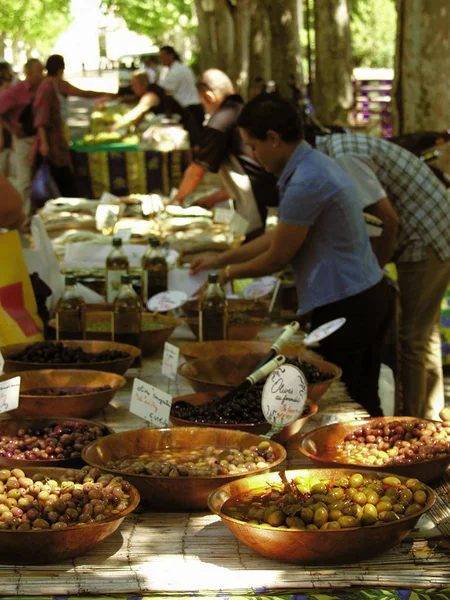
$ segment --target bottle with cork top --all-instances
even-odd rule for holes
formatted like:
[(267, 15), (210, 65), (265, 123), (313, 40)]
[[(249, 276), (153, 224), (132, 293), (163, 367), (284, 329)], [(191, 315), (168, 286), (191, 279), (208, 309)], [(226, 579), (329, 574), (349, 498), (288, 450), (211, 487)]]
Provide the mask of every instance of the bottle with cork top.
[(129, 261), (122, 247), (122, 239), (115, 237), (112, 242), (113, 247), (107, 257), (106, 262), (106, 299), (108, 303), (112, 303), (120, 288), (122, 275), (128, 274), (129, 268)]
[(80, 340), (85, 338), (86, 305), (85, 301), (78, 291), (76, 285), (77, 281), (75, 275), (65, 275), (65, 287), (63, 292), (57, 303), (55, 311), (56, 325), (56, 334), (57, 340), (62, 339), (76, 339)]
[(159, 239), (155, 236), (149, 237), (149, 246), (142, 258), (141, 264), (142, 268), (142, 294), (143, 302), (146, 303), (149, 298), (161, 292), (167, 291), (168, 283), (168, 267), (167, 262), (161, 251), (161, 245)]
[(228, 305), (225, 294), (219, 282), (219, 275), (216, 273), (209, 273), (207, 286), (199, 302), (199, 337), (200, 341), (224, 340), (227, 339), (228, 316)]
[(112, 335), (113, 341), (129, 344), (140, 347), (141, 319), (141, 311), (142, 311), (140, 299), (134, 290), (131, 284), (131, 276), (127, 274), (121, 275), (121, 285), (113, 303), (113, 318)]

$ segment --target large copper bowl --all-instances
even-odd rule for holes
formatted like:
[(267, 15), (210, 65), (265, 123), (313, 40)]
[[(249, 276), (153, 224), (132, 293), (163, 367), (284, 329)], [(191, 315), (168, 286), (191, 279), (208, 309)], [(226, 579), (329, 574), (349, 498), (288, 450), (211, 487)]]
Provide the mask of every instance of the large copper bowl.
[[(266, 434), (272, 426), (267, 422), (252, 424), (254, 423), (226, 424), (202, 423), (181, 419), (171, 415), (171, 421), (175, 426), (208, 427), (215, 427), (245, 431), (257, 435)], [(318, 404), (307, 398), (306, 408), (307, 408), (307, 413), (290, 425), (283, 428), (282, 431), (272, 437), (273, 440), (283, 444), (287, 443), (293, 437), (300, 432), (302, 428), (309, 418), (318, 412)], [(173, 400), (173, 406), (178, 402), (187, 402), (196, 406), (211, 402), (218, 396), (215, 394), (199, 393), (176, 397)]]
[[(257, 553), (272, 559), (302, 564), (335, 564), (355, 562), (368, 559), (389, 549), (399, 543), (409, 534), (422, 514), (431, 508), (435, 500), (435, 493), (428, 487), (428, 501), (425, 507), (415, 514), (396, 521), (371, 526), (332, 530), (313, 531), (271, 527), (243, 522), (224, 514), (221, 509), (226, 500), (249, 491), (269, 489), (271, 484), (281, 482), (278, 473), (273, 472), (262, 475), (251, 476), (228, 483), (213, 491), (208, 499), (208, 505), (212, 512), (220, 516), (224, 523), (239, 540)], [(329, 479), (334, 477), (339, 478), (356, 472), (348, 469), (306, 469), (286, 471), (287, 480), (291, 480), (299, 476)], [(358, 470), (360, 474), (381, 477), (387, 477), (389, 473)], [(408, 479), (400, 477), (402, 481)]]
[[(179, 366), (178, 373), (186, 378), (195, 391), (219, 394), (230, 391), (242, 382), (255, 368), (265, 355), (261, 354), (248, 354), (244, 355), (239, 354), (226, 354), (211, 358), (194, 359)], [(326, 391), (332, 383), (340, 378), (342, 371), (338, 366), (320, 359), (311, 357), (309, 352), (298, 356), (314, 365), (323, 373), (333, 373), (333, 377), (321, 382), (308, 385), (308, 397), (316, 402)]]
[[(13, 418), (22, 417), (50, 417), (55, 414), (65, 417), (73, 417), (87, 418), (99, 412), (110, 402), (118, 390), (124, 386), (126, 382), (124, 377), (115, 373), (87, 370), (45, 369), (11, 373), (0, 376), (0, 382), (19, 376), (21, 377), (19, 402), (18, 408), (7, 413)], [(99, 391), (91, 391), (81, 394), (43, 396), (30, 393), (34, 390), (45, 388), (58, 388), (78, 386), (91, 388), (104, 386), (109, 385), (110, 389)]]
[[(139, 490), (142, 502), (151, 507), (167, 511), (175, 510), (194, 510), (206, 508), (208, 495), (213, 489), (242, 475), (227, 475), (211, 477), (153, 477), (146, 475), (124, 473), (104, 466), (108, 461), (139, 455), (153, 451), (173, 447), (179, 450), (188, 448), (213, 446), (245, 448), (263, 441), (258, 436), (242, 431), (214, 428), (186, 427), (173, 427), (175, 428), (156, 429), (148, 428), (137, 430), (121, 432), (96, 441), (84, 448), (82, 454), (83, 461), (102, 470), (122, 476), (129, 481)], [(286, 450), (279, 444), (272, 442), (277, 458), (269, 467), (275, 469), (286, 457)], [(262, 471), (269, 471), (268, 467)]]
[(428, 483), (440, 477), (446, 470), (450, 462), (450, 454), (440, 458), (419, 461), (408, 464), (386, 464), (382, 466), (372, 466), (352, 461), (347, 462), (341, 457), (336, 457), (336, 447), (343, 441), (345, 436), (366, 425), (378, 421), (388, 423), (394, 421), (406, 422), (411, 421), (414, 417), (403, 416), (401, 417), (388, 417), (364, 419), (336, 423), (318, 428), (306, 434), (302, 438), (299, 450), (318, 466), (325, 467), (363, 468), (369, 471), (386, 470), (407, 477), (416, 478), (423, 482)]
[[(15, 531), (0, 529), (0, 562), (4, 564), (47, 564), (60, 562), (86, 554), (90, 550), (109, 536), (120, 526), (124, 518), (136, 508), (140, 500), (138, 491), (132, 486), (130, 492), (130, 502), (127, 509), (103, 521), (75, 526), (60, 530)], [(26, 476), (31, 476), (38, 472), (50, 477), (61, 477), (68, 471), (62, 468), (33, 466), (22, 468)]]
[[(190, 360), (198, 358), (215, 358), (218, 356), (226, 354), (267, 354), (271, 348), (271, 342), (227, 340), (222, 341), (198, 342), (191, 342), (180, 345), (180, 352), (186, 360)], [(306, 347), (300, 342), (286, 344), (282, 347), (281, 351), (287, 355), (292, 356), (298, 355), (306, 351)]]
[[(264, 324), (264, 319), (251, 317), (249, 320), (244, 323), (228, 323), (227, 330), (227, 336), (228, 340), (239, 341), (246, 341), (253, 340), (257, 335), (263, 326)], [(199, 319), (195, 317), (186, 317), (184, 320), (187, 325), (196, 338), (199, 339)]]
[[(114, 433), (114, 430), (101, 423), (94, 421), (77, 418), (70, 418), (58, 416), (54, 417), (40, 417), (16, 419), (8, 419), (0, 420), (0, 438), (4, 436), (14, 436), (19, 429), (33, 428), (33, 429), (46, 427), (51, 425), (69, 421), (86, 424), (97, 427), (103, 431), (105, 437)], [(35, 461), (8, 458), (0, 455), (0, 468), (23, 468), (29, 466), (78, 468), (84, 465), (84, 460), (80, 457), (63, 459), (47, 460), (33, 460)]]
[(27, 362), (9, 359), (10, 355), (23, 350), (30, 344), (24, 343), (5, 346), (0, 348), (0, 351), (5, 361), (4, 368), (4, 372), (8, 373), (20, 371), (39, 370), (43, 368), (52, 369), (77, 369), (106, 371), (123, 375), (132, 364), (136, 358), (140, 357), (141, 351), (134, 346), (110, 341), (62, 340), (64, 345), (72, 348), (81, 347), (85, 352), (98, 353), (108, 350), (119, 350), (128, 353), (129, 357), (100, 362), (84, 363), (45, 363)]
[[(169, 316), (143, 312), (142, 317), (140, 340), (140, 348), (144, 357), (150, 356), (164, 344), (169, 338), (177, 326), (181, 324), (182, 320)], [(107, 310), (103, 311), (95, 311), (89, 310), (86, 314), (86, 338), (89, 340), (111, 340), (111, 324), (112, 312)], [(49, 320), (49, 327), (55, 328), (55, 320)], [(101, 332), (95, 329), (96, 326), (102, 328)], [(64, 335), (63, 331), (60, 335)]]
[[(266, 317), (268, 310), (268, 303), (261, 300), (256, 300), (238, 298), (238, 299), (227, 299), (228, 309), (228, 313), (244, 313), (252, 317), (258, 317), (262, 318)], [(182, 310), (187, 317), (193, 317), (198, 318), (199, 312), (199, 302), (196, 298), (192, 300), (189, 300), (182, 305)]]

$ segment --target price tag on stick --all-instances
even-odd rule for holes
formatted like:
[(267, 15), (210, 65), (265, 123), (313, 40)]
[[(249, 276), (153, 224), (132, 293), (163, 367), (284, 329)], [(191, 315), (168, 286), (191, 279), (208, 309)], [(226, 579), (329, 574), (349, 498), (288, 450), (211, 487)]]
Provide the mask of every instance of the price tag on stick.
[(168, 394), (149, 384), (136, 378), (133, 384), (130, 406), (130, 411), (134, 414), (146, 420), (155, 427), (165, 427), (168, 425), (172, 401), (172, 397)]
[(0, 413), (6, 412), (17, 408), (19, 404), (20, 383), (21, 379), (20, 376), (6, 380), (0, 383)]
[(279, 431), (284, 427), (294, 422), (302, 415), (307, 398), (308, 383), (303, 373), (297, 366), (286, 364), (275, 369), (267, 378), (263, 388), (262, 397), (262, 410), (266, 419), (272, 426), (271, 430), (263, 437), (270, 437)]
[(156, 294), (149, 299), (147, 303), (147, 307), (150, 312), (167, 312), (171, 310), (174, 310), (186, 302), (188, 297), (186, 293), (182, 291), (167, 291)]
[(179, 357), (179, 349), (177, 346), (173, 345), (168, 342), (165, 342), (164, 347), (163, 357), (162, 364), (162, 373), (171, 379), (175, 379), (177, 374), (178, 365)]
[(323, 324), (315, 329), (302, 340), (303, 344), (308, 345), (315, 343), (327, 337), (343, 326), (347, 320), (343, 317), (342, 317)]

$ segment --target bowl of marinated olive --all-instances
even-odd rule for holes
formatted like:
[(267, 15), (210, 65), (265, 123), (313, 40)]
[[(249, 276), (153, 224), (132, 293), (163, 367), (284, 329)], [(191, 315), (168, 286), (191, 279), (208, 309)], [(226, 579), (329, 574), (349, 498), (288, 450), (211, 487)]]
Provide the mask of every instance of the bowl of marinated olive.
[(443, 474), (450, 463), (450, 421), (436, 421), (405, 416), (373, 418), (336, 423), (318, 428), (304, 435), (299, 450), (319, 466), (342, 466), (369, 469), (381, 469), (410, 477), (415, 477), (426, 483), (435, 480)]
[(4, 359), (4, 373), (34, 370), (46, 368), (51, 369), (77, 369), (106, 371), (123, 375), (136, 359), (140, 357), (141, 353), (140, 349), (132, 345), (106, 341), (69, 340), (56, 342), (51, 341), (37, 342), (31, 344), (25, 343), (10, 345), (1, 347), (0, 351)]
[[(204, 393), (199, 393), (182, 396), (173, 399), (170, 418), (172, 423), (176, 426), (220, 427), (230, 429), (237, 429), (259, 435), (267, 433), (272, 426), (265, 420), (261, 404), (262, 386), (256, 385), (243, 392), (237, 392), (230, 398), (223, 402), (220, 395)], [(318, 412), (318, 404), (307, 398), (302, 416), (293, 423), (283, 428), (281, 432), (273, 436), (274, 440), (283, 444), (287, 442), (300, 431), (309, 418)]]
[(208, 494), (221, 484), (255, 472), (266, 472), (282, 463), (286, 456), (286, 451), (280, 444), (243, 431), (202, 427), (174, 427), (161, 429), (148, 428), (118, 433), (92, 443), (85, 447), (82, 453), (83, 460), (91, 466), (127, 479), (139, 490), (142, 502), (153, 508), (163, 510), (194, 510), (207, 508)]
[[(197, 392), (221, 393), (230, 391), (242, 382), (253, 371), (266, 354), (250, 353), (244, 355), (240, 353), (228, 353), (211, 358), (201, 358), (192, 360), (180, 365), (177, 372), (187, 379), (192, 387)], [(332, 383), (340, 378), (342, 371), (338, 366), (320, 359), (307, 351), (296, 356), (289, 356), (285, 362), (301, 368), (308, 382), (308, 397), (312, 400), (316, 401), (322, 396)]]
[(0, 469), (0, 562), (4, 564), (46, 564), (59, 562), (83, 555), (110, 535), (119, 527), (125, 517), (133, 511), (139, 503), (139, 493), (128, 481), (89, 467), (78, 470), (50, 467), (27, 466), (22, 468)]
[(84, 464), (81, 455), (82, 448), (93, 441), (115, 432), (112, 429), (98, 422), (82, 419), (59, 417), (33, 417), (35, 418), (11, 419), (0, 420), (0, 467), (15, 468), (22, 468), (28, 465), (36, 466), (79, 467)]
[(401, 542), (414, 527), (421, 515), (431, 508), (436, 498), (433, 490), (415, 478), (409, 478), (376, 471), (340, 469), (305, 469), (256, 475), (227, 483), (212, 492), (208, 500), (209, 509), (219, 516), (237, 539), (257, 553), (272, 559), (303, 564), (335, 564), (356, 562), (370, 558), (387, 550)]
[(19, 407), (9, 412), (11, 418), (30, 417), (50, 417), (57, 414), (63, 417), (72, 417), (87, 418), (97, 413), (108, 405), (118, 390), (124, 386), (126, 382), (124, 377), (115, 373), (88, 370), (66, 369), (45, 369), (11, 373), (0, 376), (0, 382), (19, 376), (21, 379), (20, 386)]
[[(151, 355), (167, 341), (177, 326), (181, 324), (182, 320), (169, 316), (143, 312), (141, 318), (140, 349), (144, 357)], [(91, 340), (103, 340), (107, 341), (112, 339), (112, 311), (87, 311), (86, 316), (86, 339)], [(55, 328), (55, 320), (49, 320), (49, 326)], [(64, 336), (64, 332), (61, 332), (61, 336)]]

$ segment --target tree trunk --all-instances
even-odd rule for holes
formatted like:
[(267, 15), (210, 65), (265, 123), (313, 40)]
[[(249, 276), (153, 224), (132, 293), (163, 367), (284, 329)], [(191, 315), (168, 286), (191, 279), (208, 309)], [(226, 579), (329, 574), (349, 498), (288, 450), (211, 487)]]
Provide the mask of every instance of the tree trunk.
[(5, 39), (6, 37), (4, 33), (0, 32), (0, 58), (4, 58), (4, 55), (6, 46)]
[(195, 0), (195, 6), (199, 25), (198, 32), (200, 51), (200, 59), (201, 71), (213, 67), (226, 71), (233, 79), (236, 71), (235, 44), (235, 34), (234, 9), (227, 0)]
[(450, 99), (449, 95), (450, 47), (449, 27), (450, 23), (450, 6), (448, 0), (397, 0), (398, 16), (397, 45), (396, 53), (395, 76), (393, 88), (393, 121), (395, 134), (401, 134), (424, 130), (442, 130), (450, 128)]
[(348, 120), (348, 112), (353, 106), (353, 94), (351, 78), (352, 68), (349, 17), (347, 0), (315, 0), (314, 8), (316, 37), (315, 66), (316, 71), (313, 100), (318, 118), (326, 125), (339, 124), (346, 124)]
[(250, 45), (250, 68), (248, 93), (247, 97), (251, 98), (261, 92), (263, 83), (269, 81), (272, 77), (272, 58), (270, 49), (271, 43), (270, 25), (266, 11), (262, 10), (258, 3), (254, 2), (252, 7)]

